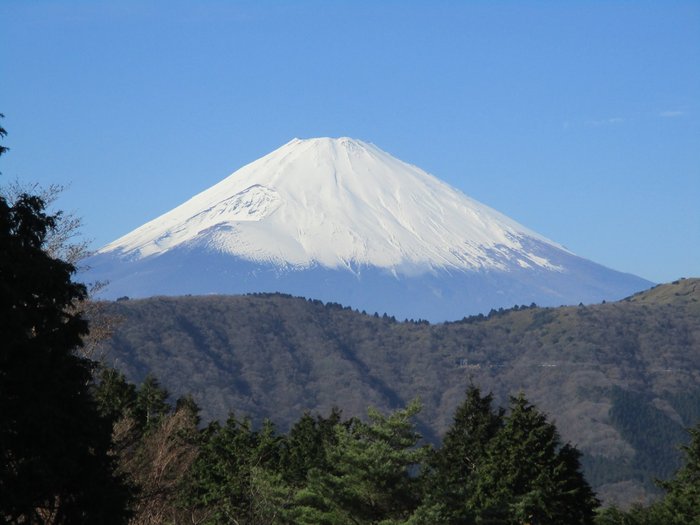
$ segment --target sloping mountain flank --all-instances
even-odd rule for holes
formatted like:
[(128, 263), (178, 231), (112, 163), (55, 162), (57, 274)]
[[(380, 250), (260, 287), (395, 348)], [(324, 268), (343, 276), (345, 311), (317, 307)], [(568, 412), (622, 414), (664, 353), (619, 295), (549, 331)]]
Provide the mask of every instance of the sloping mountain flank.
[(203, 409), (204, 419), (225, 418), (229, 411), (251, 415), (257, 422), (268, 416), (284, 429), (306, 410), (325, 412), (338, 405), (348, 415), (364, 415), (368, 404), (385, 410), (398, 408), (418, 396), (425, 406), (420, 420), (426, 438), (437, 441), (446, 428), (470, 381), (495, 394), (500, 405), (506, 404), (507, 396), (521, 391), (554, 419), (564, 438), (582, 449), (588, 477), (605, 500), (629, 503), (654, 493), (653, 479), (671, 476), (678, 460), (675, 444), (687, 439), (683, 429), (700, 420), (700, 279), (683, 279), (611, 304), (550, 308), (529, 306), (497, 311), (448, 323), (400, 322), (389, 316), (367, 315), (343, 306), (276, 294), (242, 296), (164, 297), (103, 303), (103, 309), (107, 316), (122, 319), (113, 337), (103, 348), (109, 360), (136, 382), (153, 372), (175, 396), (191, 393)]
[(545, 305), (577, 304), (619, 299), (652, 285), (646, 280), (606, 268), (572, 254), (561, 246), (467, 196), (419, 168), (395, 158), (371, 144), (349, 138), (296, 139), (248, 165), (179, 206), (100, 249), (85, 265), (90, 268), (80, 279), (109, 281), (101, 296), (107, 298), (165, 295), (278, 292), (346, 304), (360, 309), (407, 318), (450, 320), (496, 308), (534, 302)]

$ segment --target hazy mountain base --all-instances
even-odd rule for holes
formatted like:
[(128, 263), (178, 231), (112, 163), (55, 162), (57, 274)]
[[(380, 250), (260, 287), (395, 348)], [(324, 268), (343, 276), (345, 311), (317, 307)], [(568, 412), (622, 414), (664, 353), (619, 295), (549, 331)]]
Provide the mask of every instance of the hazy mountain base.
[(224, 418), (231, 409), (259, 420), (268, 416), (285, 429), (307, 408), (327, 413), (334, 404), (340, 406), (347, 416), (364, 414), (368, 405), (394, 410), (418, 395), (426, 406), (423, 413), (438, 416), (421, 422), (423, 434), (434, 440), (445, 431), (469, 381), (495, 393), (499, 403), (504, 404), (507, 395), (521, 391), (553, 417), (563, 436), (583, 451), (588, 478), (605, 501), (626, 505), (653, 493), (653, 479), (669, 477), (678, 464), (672, 445), (684, 437), (682, 428), (693, 424), (700, 414), (700, 283), (695, 279), (662, 286), (619, 303), (583, 307), (523, 308), (447, 324), (399, 323), (388, 317), (363, 315), (344, 307), (279, 295), (190, 297), (123, 301), (110, 304), (107, 311), (124, 319), (108, 347), (110, 359), (133, 380), (140, 381), (148, 371), (156, 374), (175, 396), (190, 392), (204, 409), (204, 418)]
[(161, 255), (128, 261), (112, 254), (100, 254), (85, 262), (91, 269), (79, 277), (85, 281), (108, 280), (110, 284), (100, 292), (100, 298), (115, 299), (122, 296), (147, 297), (158, 295), (217, 294), (237, 294), (263, 292), (280, 292), (348, 305), (367, 312), (387, 313), (401, 319), (425, 319), (433, 322), (458, 319), (492, 309), (534, 302), (543, 306), (551, 306), (617, 300), (649, 287), (653, 284), (633, 275), (615, 271), (532, 239), (527, 248), (563, 271), (531, 267), (525, 268), (514, 262), (515, 254), (494, 250), (489, 259), (498, 260), (509, 270), (468, 271), (440, 268), (429, 271), (407, 268), (395, 273), (377, 267), (363, 266), (335, 269), (318, 266), (299, 268), (251, 262), (196, 245), (175, 248)]

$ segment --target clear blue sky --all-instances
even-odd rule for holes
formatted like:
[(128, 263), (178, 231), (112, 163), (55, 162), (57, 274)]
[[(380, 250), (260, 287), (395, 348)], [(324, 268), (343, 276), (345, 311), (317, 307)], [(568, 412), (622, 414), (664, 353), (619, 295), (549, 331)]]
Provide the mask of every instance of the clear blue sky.
[(173, 207), (234, 171), (295, 137), (349, 136), (369, 141), (405, 161), (411, 162), (588, 259), (659, 282), (700, 274), (700, 2), (645, 1), (527, 2), (372, 2), (80, 1), (3, 0), (0, 4), (0, 105), (11, 151), (0, 160), (1, 180), (71, 184), (58, 204), (84, 217), (84, 233), (97, 248)]

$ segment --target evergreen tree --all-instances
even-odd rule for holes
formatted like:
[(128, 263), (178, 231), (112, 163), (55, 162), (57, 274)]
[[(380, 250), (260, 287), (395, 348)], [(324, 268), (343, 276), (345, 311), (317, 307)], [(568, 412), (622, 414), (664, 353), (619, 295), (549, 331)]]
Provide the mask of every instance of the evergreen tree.
[(97, 381), (94, 386), (93, 396), (96, 402), (100, 413), (114, 422), (123, 417), (129, 414), (133, 411), (136, 404), (136, 387), (127, 381), (125, 375), (115, 369), (107, 367), (101, 367), (97, 377)]
[(205, 523), (261, 523), (266, 521), (262, 516), (278, 515), (282, 508), (274, 503), (285, 499), (289, 492), (277, 471), (279, 460), (281, 438), (276, 433), (274, 427), (268, 420), (260, 431), (253, 431), (250, 419), (239, 420), (232, 414), (223, 427), (215, 422), (205, 429), (201, 441), (199, 454), (188, 475), (181, 498), (181, 506), (206, 516)]
[(547, 421), (546, 417), (525, 399), (523, 395), (511, 398), (510, 414), (505, 418), (504, 426), (488, 444), (487, 459), (476, 469), (476, 481), (473, 497), (477, 523), (493, 523), (513, 525), (525, 523), (542, 525), (547, 524), (592, 524), (598, 502), (580, 470), (580, 453), (570, 445), (562, 445), (556, 427)]
[(420, 503), (420, 488), (416, 470), (425, 459), (426, 449), (417, 447), (420, 436), (415, 430), (412, 419), (420, 411), (420, 404), (414, 401), (406, 408), (384, 416), (374, 409), (368, 411), (369, 423), (357, 421), (350, 427), (342, 425), (335, 425), (336, 442), (327, 448), (329, 470), (311, 470), (307, 488), (297, 493), (295, 523), (324, 524), (395, 524), (407, 522)]
[(23, 193), (13, 203), (0, 196), (0, 377), (0, 521), (42, 523), (119, 523), (125, 520), (128, 491), (124, 483), (115, 474), (115, 461), (108, 453), (111, 442), (111, 422), (100, 416), (90, 392), (92, 362), (75, 354), (88, 330), (87, 324), (75, 307), (86, 297), (85, 286), (72, 282), (73, 266), (46, 253), (45, 242), (49, 233), (57, 224), (58, 216), (47, 214), (42, 199)]
[(430, 459), (431, 469), (425, 480), (426, 490), (426, 499), (429, 505), (440, 508), (442, 523), (464, 524), (473, 522), (472, 495), (474, 491), (475, 479), (474, 473), (486, 458), (488, 445), (503, 425), (503, 409), (495, 410), (492, 406), (493, 398), (491, 394), (483, 396), (479, 388), (471, 385), (467, 390), (464, 402), (456, 410), (453, 423), (445, 435), (442, 445)]
[(167, 402), (169, 394), (166, 389), (162, 388), (155, 376), (149, 373), (137, 390), (133, 414), (137, 424), (142, 430), (147, 431), (156, 426), (164, 416), (169, 413), (170, 407)]
[(325, 418), (320, 415), (314, 417), (307, 412), (293, 425), (283, 442), (281, 452), (281, 463), (280, 467), (286, 480), (294, 485), (302, 485), (306, 480), (308, 472), (312, 469), (326, 470), (329, 466), (327, 459), (326, 450), (328, 446), (335, 443), (335, 434), (334, 427), (341, 422), (341, 412), (337, 409), (333, 409), (329, 417)]

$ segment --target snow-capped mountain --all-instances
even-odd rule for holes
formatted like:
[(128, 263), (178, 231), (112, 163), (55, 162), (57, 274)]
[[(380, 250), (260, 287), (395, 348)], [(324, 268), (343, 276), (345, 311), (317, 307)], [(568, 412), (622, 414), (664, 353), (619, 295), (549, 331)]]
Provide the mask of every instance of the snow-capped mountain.
[(617, 299), (650, 286), (651, 282), (610, 270), (573, 255), (564, 248), (469, 197), (422, 170), (397, 159), (373, 145), (351, 138), (302, 140), (296, 139), (246, 166), (181, 205), (100, 249), (87, 263), (91, 269), (80, 277), (86, 280), (109, 280), (103, 297), (258, 292), (280, 291), (404, 317), (437, 320), (454, 319), (492, 308), (522, 304), (562, 304)]

